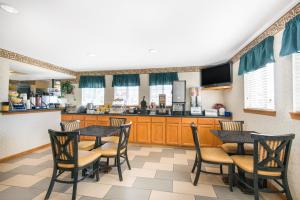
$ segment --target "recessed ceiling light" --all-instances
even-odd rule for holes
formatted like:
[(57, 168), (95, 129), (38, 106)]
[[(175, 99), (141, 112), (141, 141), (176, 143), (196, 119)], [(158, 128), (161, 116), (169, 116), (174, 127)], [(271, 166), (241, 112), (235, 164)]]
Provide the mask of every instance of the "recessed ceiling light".
[(156, 53), (158, 51), (154, 49), (148, 49), (148, 52), (151, 53)]
[(20, 13), (19, 12), (17, 9), (11, 6), (4, 4), (0, 4), (0, 7), (5, 11), (9, 13), (16, 14)]
[(94, 57), (97, 56), (93, 53), (90, 53), (86, 55), (90, 57)]

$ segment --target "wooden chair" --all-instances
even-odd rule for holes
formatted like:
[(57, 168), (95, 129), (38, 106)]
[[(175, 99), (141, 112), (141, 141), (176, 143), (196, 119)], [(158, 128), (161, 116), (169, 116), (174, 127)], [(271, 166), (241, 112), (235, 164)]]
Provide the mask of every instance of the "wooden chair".
[(202, 172), (212, 174), (220, 175), (220, 173), (216, 173), (212, 172), (204, 171), (201, 168), (202, 162), (220, 165), (220, 164), (228, 166), (228, 170), (229, 180), (230, 191), (232, 191), (232, 187), (233, 167), (234, 167), (233, 162), (230, 156), (225, 152), (224, 152), (222, 148), (216, 147), (200, 147), (198, 136), (197, 124), (192, 123), (191, 125), (194, 143), (195, 145), (196, 155), (194, 163), (192, 170), (192, 173), (194, 173), (196, 166), (197, 168), (196, 174), (193, 185), (194, 184), (196, 186), (198, 182), (200, 176), (200, 172)]
[[(221, 120), (223, 121), (219, 121), (221, 129), (221, 130), (232, 131), (243, 131), (243, 127), (244, 121), (229, 121)], [(221, 145), (222, 149), (227, 153), (232, 155), (237, 153), (237, 143), (225, 143)], [(244, 144), (245, 154), (253, 155), (253, 145), (251, 144)]]
[[(63, 131), (69, 132), (78, 130), (80, 127), (80, 121), (78, 120), (73, 120), (69, 121), (64, 121), (60, 123), (61, 129)], [(92, 150), (95, 146), (95, 141), (80, 141), (80, 136), (79, 138), (78, 149), (81, 150)]]
[[(119, 127), (124, 124), (125, 124), (127, 119), (125, 118), (120, 118), (110, 117), (110, 126)], [(119, 137), (117, 136), (106, 136), (108, 137), (103, 137), (101, 138), (101, 142), (105, 142), (103, 143), (109, 142), (118, 143), (119, 141)]]
[[(51, 180), (45, 199), (49, 199), (51, 193), (55, 182), (73, 184), (72, 200), (76, 200), (77, 183), (85, 178), (91, 174), (86, 174), (88, 175), (78, 180), (78, 172), (81, 170), (90, 166), (94, 166), (93, 167), (92, 175), (93, 174), (96, 173), (96, 180), (99, 181), (99, 160), (102, 154), (99, 152), (86, 151), (78, 150), (78, 144), (79, 132), (60, 132), (49, 130), (49, 134), (51, 143), (53, 158), (54, 163), (52, 176)], [(67, 171), (71, 172), (72, 176), (70, 181), (59, 179), (59, 175)]]
[[(129, 124), (124, 124), (120, 126), (119, 140), (117, 144), (112, 142), (109, 142), (94, 150), (92, 151), (94, 152), (98, 152), (101, 154), (101, 158), (107, 158), (107, 159), (111, 158), (115, 158), (115, 162), (114, 167), (117, 166), (119, 176), (119, 180), (122, 181), (123, 179), (122, 175), (121, 164), (123, 164), (126, 160), (129, 170), (131, 169), (128, 157), (127, 151), (128, 141), (130, 133), (132, 122), (127, 123)], [(123, 161), (121, 161), (121, 158), (123, 158)]]
[[(259, 200), (259, 191), (266, 192), (276, 192), (285, 193), (288, 200), (292, 200), (292, 197), (289, 188), (287, 176), (288, 164), (292, 141), (295, 137), (295, 134), (281, 135), (276, 136), (272, 135), (253, 134), (252, 137), (254, 140), (254, 156), (244, 155), (237, 155), (231, 156), (235, 164), (240, 170), (253, 176), (254, 180), (254, 186), (250, 185), (237, 176), (237, 178), (246, 186), (253, 189), (255, 196), (255, 200)], [(273, 191), (267, 188), (265, 189), (259, 189), (258, 184), (260, 179), (268, 180), (272, 180), (278, 184), (283, 190), (277, 191)]]

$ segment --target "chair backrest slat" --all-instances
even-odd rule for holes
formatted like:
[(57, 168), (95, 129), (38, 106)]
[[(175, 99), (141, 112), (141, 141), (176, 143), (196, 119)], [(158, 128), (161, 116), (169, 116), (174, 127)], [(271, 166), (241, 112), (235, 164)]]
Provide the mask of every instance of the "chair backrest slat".
[(221, 130), (230, 131), (243, 131), (243, 127), (244, 121), (233, 121), (221, 120), (223, 121), (219, 121), (221, 128)]
[(130, 133), (132, 122), (129, 122), (129, 123), (121, 125), (120, 128), (119, 138), (118, 147), (118, 152), (116, 153), (120, 154), (120, 152), (124, 150), (127, 151), (128, 142), (130, 134)]
[(78, 142), (79, 132), (60, 132), (52, 130), (48, 130), (48, 131), (50, 138), (52, 150), (53, 158), (55, 165), (62, 164), (72, 164), (75, 166), (79, 165), (78, 164)]
[(201, 160), (201, 151), (200, 144), (199, 140), (198, 135), (197, 125), (195, 123), (191, 123), (191, 127), (192, 131), (193, 139), (196, 153), (198, 158)]
[(120, 118), (110, 117), (110, 126), (119, 127), (124, 124), (125, 124), (127, 119), (125, 118)]
[(69, 132), (77, 130), (80, 128), (80, 120), (72, 120), (68, 121), (62, 121), (60, 124), (62, 132), (63, 131), (67, 131)]
[(270, 135), (256, 134), (252, 134), (252, 138), (254, 139), (254, 171), (261, 170), (265, 171), (282, 172), (287, 170), (289, 157), (292, 141), (295, 136), (294, 134), (282, 135)]

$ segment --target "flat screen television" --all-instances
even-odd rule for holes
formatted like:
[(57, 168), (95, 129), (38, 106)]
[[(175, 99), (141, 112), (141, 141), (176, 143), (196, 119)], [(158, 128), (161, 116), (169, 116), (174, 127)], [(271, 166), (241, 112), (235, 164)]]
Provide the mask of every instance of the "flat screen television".
[(231, 64), (229, 63), (225, 63), (219, 65), (207, 68), (201, 70), (201, 86), (204, 87), (218, 86), (229, 85), (232, 83), (232, 75)]

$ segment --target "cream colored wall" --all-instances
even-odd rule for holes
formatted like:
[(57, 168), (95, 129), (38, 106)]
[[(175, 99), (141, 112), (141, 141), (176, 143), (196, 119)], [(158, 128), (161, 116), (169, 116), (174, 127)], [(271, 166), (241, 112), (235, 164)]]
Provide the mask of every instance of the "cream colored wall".
[(0, 102), (7, 102), (8, 100), (9, 82), (9, 66), (8, 62), (4, 59), (0, 58)]
[[(189, 110), (190, 108), (190, 99), (188, 89), (190, 87), (199, 87), (200, 85), (200, 73), (198, 72), (181, 72), (183, 73), (178, 73), (179, 79), (182, 80), (186, 80), (187, 90), (186, 94), (187, 104), (186, 109)], [(203, 108), (210, 108), (216, 103), (224, 103), (223, 92), (224, 91), (214, 91), (204, 90), (206, 91), (202, 91), (202, 102)], [(139, 103), (142, 99), (144, 95), (147, 102), (148, 106), (149, 104), (149, 98), (150, 93), (149, 80), (149, 75), (147, 74), (140, 74), (140, 78), (139, 99)], [(114, 91), (112, 85), (112, 75), (106, 75), (105, 77), (106, 81), (105, 96), (105, 103), (110, 103), (113, 101), (114, 95)], [(81, 89), (78, 88), (78, 84), (74, 84), (75, 88), (74, 93), (74, 95), (66, 95), (68, 102), (72, 104), (79, 105), (81, 104)], [(74, 99), (75, 96), (76, 102)]]
[(276, 117), (245, 113), (243, 112), (244, 98), (243, 77), (238, 75), (239, 62), (233, 64), (233, 87), (231, 91), (224, 92), (225, 104), (233, 113), (233, 118), (236, 120), (245, 120), (245, 129), (257, 131), (263, 133), (280, 134), (295, 133), (296, 137), (292, 146), (292, 150), (289, 169), (289, 181), (294, 199), (300, 199), (300, 190), (298, 188), (300, 184), (300, 173), (299, 169), (300, 165), (300, 120), (291, 120), (289, 113), (292, 109), (292, 62), (292, 56), (282, 57), (278, 57), (281, 43), (282, 32), (281, 32), (275, 36), (274, 46), (275, 60), (275, 101), (277, 114)]

